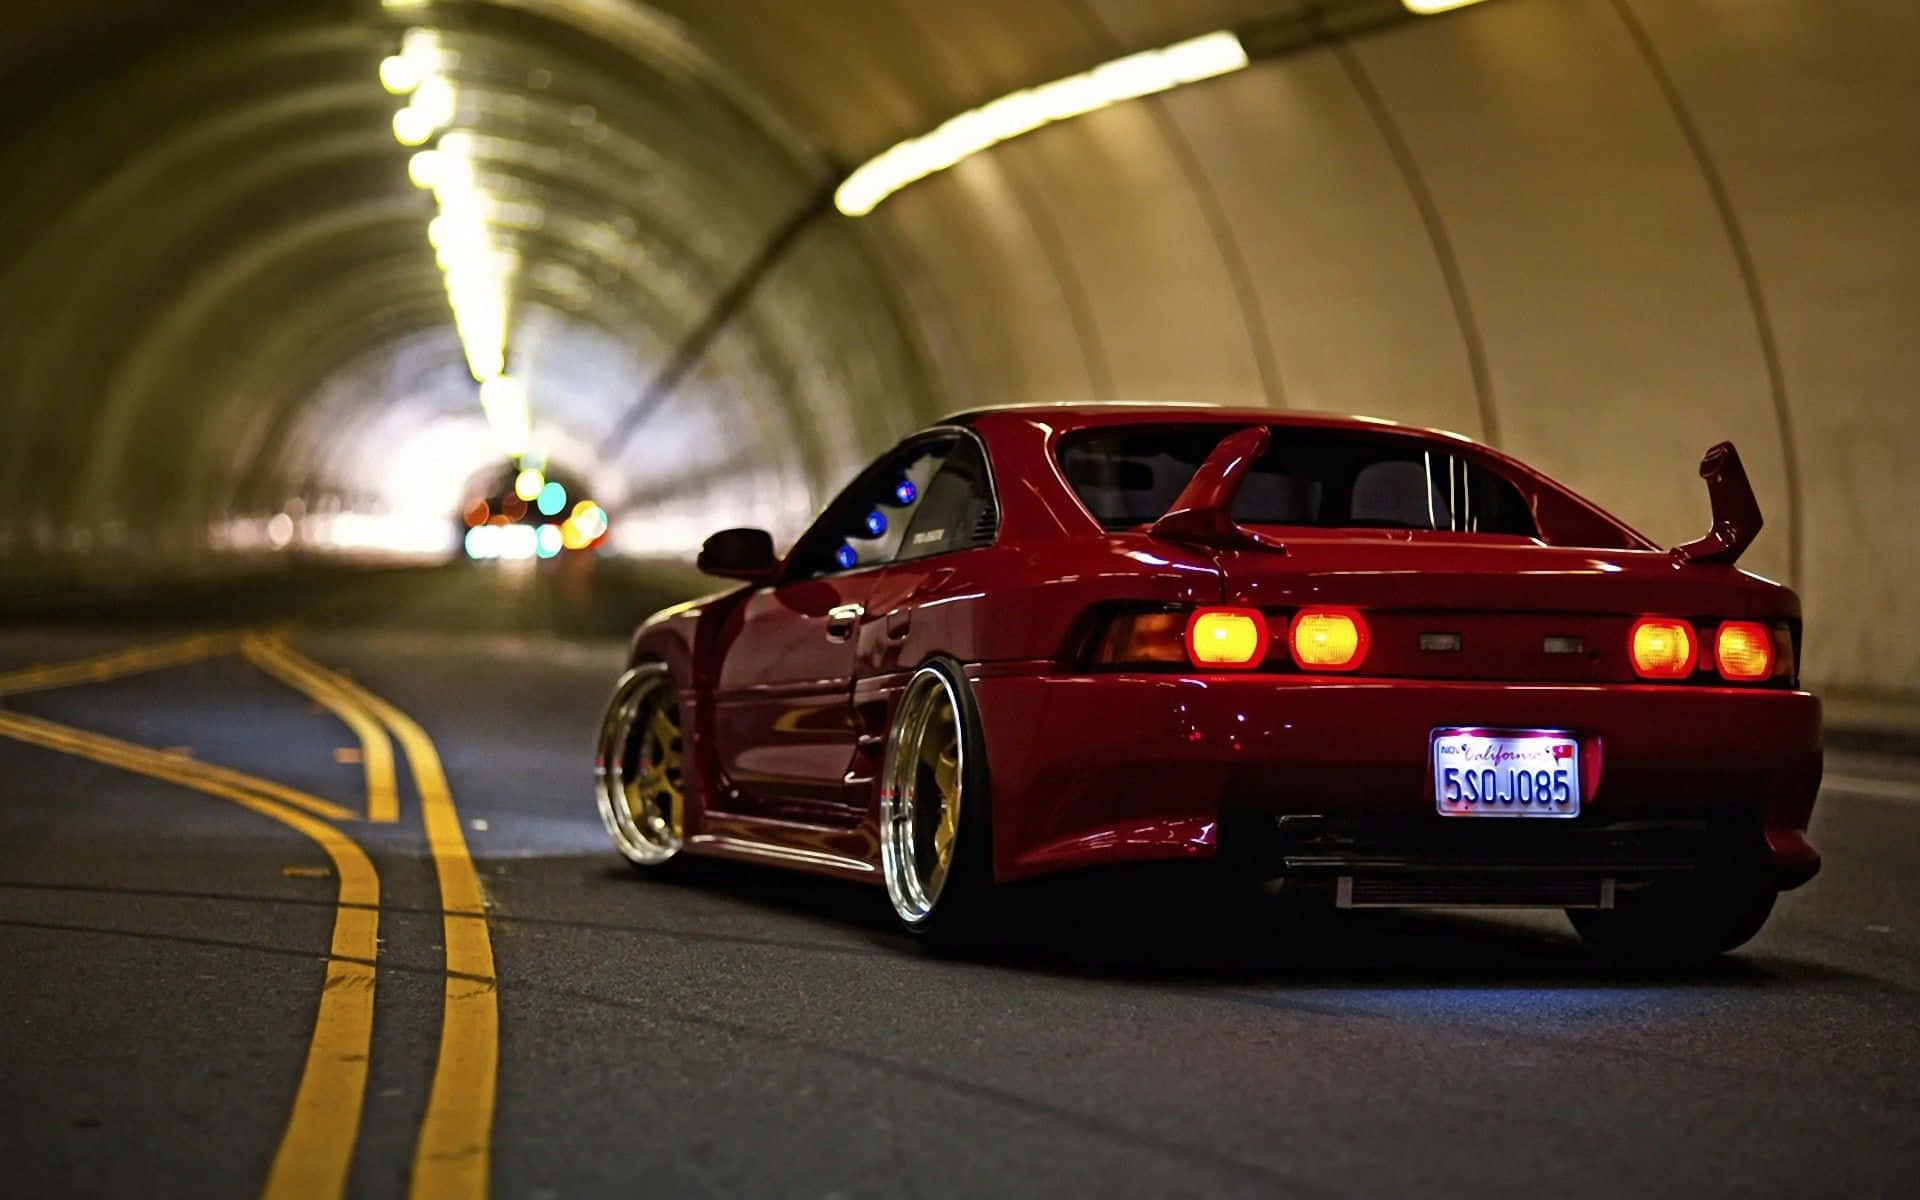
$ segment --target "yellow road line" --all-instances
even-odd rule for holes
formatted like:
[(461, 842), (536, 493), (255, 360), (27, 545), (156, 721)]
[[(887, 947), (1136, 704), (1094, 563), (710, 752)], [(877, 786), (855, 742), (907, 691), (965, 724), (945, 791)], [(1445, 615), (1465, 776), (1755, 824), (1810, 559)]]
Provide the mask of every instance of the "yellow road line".
[(327, 680), (379, 717), (400, 743), (409, 759), (441, 895), (445, 952), (444, 1015), (436, 1067), (412, 1167), (410, 1194), (415, 1197), (485, 1197), (489, 1189), (491, 1129), (495, 1104), (498, 1058), (498, 1011), (494, 964), (482, 891), (437, 752), (423, 729), (402, 711), (348, 679), (328, 671), (281, 644), (277, 651), (285, 660)]
[(352, 694), (337, 686), (324, 672), (316, 673), (306, 662), (294, 660), (281, 642), (251, 633), (240, 641), (241, 652), (256, 666), (326, 707), (352, 731), (360, 743), (367, 794), (367, 821), (390, 824), (398, 819), (398, 802), (392, 740), (366, 706)]
[(0, 735), (203, 790), (211, 785), (262, 797), (335, 821), (351, 821), (358, 815), (348, 809), (295, 788), (228, 768), (15, 712), (0, 710)]
[(34, 666), (0, 675), (0, 697), (104, 681), (132, 674), (185, 665), (232, 652), (239, 645), (240, 635), (231, 632), (194, 635), (163, 643), (114, 652), (63, 664)]
[(230, 778), (188, 775), (165, 762), (157, 764), (118, 754), (95, 754), (87, 744), (94, 735), (48, 737), (48, 731), (66, 728), (9, 713), (0, 713), (0, 734), (185, 786), (232, 802), (294, 829), (316, 843), (328, 855), (339, 883), (328, 965), (308, 1052), (292, 1108), (263, 1191), (266, 1200), (343, 1196), (357, 1139), (365, 1092), (372, 1028), (380, 894), (378, 878), (367, 855), (338, 829)]

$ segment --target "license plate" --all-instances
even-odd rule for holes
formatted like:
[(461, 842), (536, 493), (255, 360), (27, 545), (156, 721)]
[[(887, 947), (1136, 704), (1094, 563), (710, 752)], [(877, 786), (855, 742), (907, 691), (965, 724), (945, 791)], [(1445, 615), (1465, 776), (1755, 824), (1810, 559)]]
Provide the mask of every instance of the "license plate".
[(1437, 812), (1446, 817), (1572, 818), (1579, 814), (1581, 791), (1578, 739), (1565, 731), (1444, 728), (1433, 731), (1431, 756)]

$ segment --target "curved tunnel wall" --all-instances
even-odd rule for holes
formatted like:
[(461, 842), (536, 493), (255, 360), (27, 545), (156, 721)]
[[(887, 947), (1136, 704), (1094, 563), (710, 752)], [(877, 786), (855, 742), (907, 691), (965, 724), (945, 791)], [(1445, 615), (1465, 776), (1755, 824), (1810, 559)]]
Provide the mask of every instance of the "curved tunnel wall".
[[(605, 175), (550, 233), (516, 338), (547, 393), (555, 449), (625, 510), (623, 547), (636, 554), (681, 553), (712, 525), (753, 520), (788, 534), (866, 454), (944, 410), (988, 403), (1184, 399), (1365, 412), (1459, 429), (1537, 462), (1665, 542), (1693, 536), (1706, 520), (1698, 453), (1725, 436), (1740, 444), (1770, 520), (1746, 565), (1797, 585), (1807, 606), (1809, 676), (1832, 687), (1912, 695), (1920, 689), (1920, 562), (1907, 517), (1920, 495), (1905, 463), (1919, 441), (1920, 122), (1910, 66), (1920, 15), (1900, 0), (1510, 0), (1333, 36), (1392, 3), (1270, 0), (988, 0), (937, 8), (907, 0), (800, 6), (780, 0), (475, 0), (431, 5), (289, 6), (299, 61), (271, 91), (334, 157), (301, 187), (261, 167), (266, 216), (248, 230), (212, 199), (188, 251), (139, 240), (134, 199), (92, 214), (131, 241), (119, 263), (145, 264), (119, 337), (89, 337), (88, 320), (111, 273), (71, 274), (62, 255), (89, 244), (55, 209), (72, 194), (13, 200), (14, 232), (32, 231), (5, 280), (6, 433), (19, 471), (90, 481), (0, 521), (15, 569), (73, 559), (78, 546), (160, 545), (168, 562), (206, 560), (209, 527), (258, 520), (285, 504), (391, 507), (382, 478), (418, 476), (412, 454), (486, 453), (421, 229), (373, 70), (401, 23), (434, 11), (467, 31), (469, 54), (582, 89), (561, 107), (498, 118), (510, 141), (562, 153), (539, 172)], [(1282, 30), (1284, 44), (1246, 71), (1044, 129), (912, 186), (857, 222), (817, 207), (840, 170), (969, 106), (1126, 52), (1221, 28)], [(216, 317), (180, 329), (168, 264), (190, 284), (304, 232)], [(175, 420), (170, 404), (200, 414), (191, 451), (135, 470)], [(126, 399), (127, 346), (147, 345), (164, 396)], [(239, 37), (207, 32), (158, 52), (235, 61)], [(101, 174), (66, 155), (46, 177), (97, 196)], [(162, 150), (211, 122), (187, 110), (144, 136)], [(47, 135), (13, 138), (14, 170), (44, 165)], [(271, 306), (232, 350), (213, 334)], [(49, 33), (20, 43), (49, 54), (65, 43)]]
[[(1741, 447), (1770, 523), (1744, 565), (1799, 587), (1807, 609), (1809, 675), (1841, 688), (1913, 693), (1920, 678), (1920, 646), (1893, 631), (1920, 628), (1920, 541), (1902, 516), (1920, 502), (1909, 459), (1920, 442), (1920, 339), (1908, 333), (1920, 320), (1920, 108), (1910, 72), (1920, 13), (1894, 2), (1505, 0), (1255, 62), (1250, 70), (1039, 131), (899, 193), (863, 224), (896, 261), (953, 404), (1176, 398), (1364, 412), (1444, 426), (1488, 439), (1565, 479), (1667, 544), (1697, 535), (1708, 515), (1696, 465), (1707, 444), (1730, 437)], [(1223, 2), (1182, 8), (1100, 0), (968, 5), (930, 32), (914, 5), (869, 6), (846, 28), (798, 30), (780, 22), (769, 0), (706, 31), (740, 60), (772, 64), (777, 44), (866, 69), (783, 82), (833, 144), (854, 159), (1023, 82), (1056, 77), (1119, 52), (1270, 18), (1284, 6)]]

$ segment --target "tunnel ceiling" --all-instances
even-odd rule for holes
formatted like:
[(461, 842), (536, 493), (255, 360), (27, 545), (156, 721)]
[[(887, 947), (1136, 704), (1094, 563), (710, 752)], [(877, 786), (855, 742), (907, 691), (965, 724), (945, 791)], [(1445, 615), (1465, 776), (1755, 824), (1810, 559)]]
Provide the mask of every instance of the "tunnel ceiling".
[[(436, 196), (409, 179), (416, 148), (398, 143), (391, 118), (408, 101), (381, 86), (381, 63), (407, 45), (406, 29), (431, 29), (432, 59), (457, 100), (452, 118), (508, 297), (511, 371), (530, 386), (537, 445), (616, 503), (627, 489), (668, 483), (613, 469), (623, 451), (649, 445), (678, 472), (775, 461), (768, 483), (808, 498), (829, 454), (820, 428), (777, 405), (707, 412), (656, 431), (630, 412), (761, 244), (832, 181), (828, 161), (671, 22), (639, 6), (511, 0), (486, 4), (95, 4), (11, 6), (5, 72), (8, 170), (37, 184), (5, 196), (5, 351), (10, 377), (7, 454), (33, 502), (9, 533), (43, 552), (109, 547), (171, 556), (196, 551), (223, 522), (313, 504), (438, 521), (471, 476), (500, 462), (451, 326), (448, 283), (428, 237)], [(732, 366), (778, 374), (778, 348), (748, 331)]]
[[(474, 331), (501, 324), (505, 370), (526, 385), (535, 450), (613, 509), (618, 551), (683, 556), (717, 524), (762, 523), (784, 538), (872, 451), (946, 410), (1013, 401), (1197, 400), (1364, 412), (1458, 429), (1530, 458), (1667, 543), (1696, 534), (1706, 514), (1694, 464), (1710, 442), (1739, 442), (1769, 519), (1747, 563), (1802, 590), (1812, 676), (1886, 694), (1920, 692), (1920, 647), (1889, 651), (1845, 611), (1851, 602), (1920, 623), (1916, 539), (1884, 514), (1920, 504), (1907, 459), (1920, 429), (1911, 381), (1920, 370), (1920, 126), (1911, 81), (1920, 10), (1902, 0), (1492, 0), (1417, 17), (1397, 0), (832, 0), (70, 0), (2, 0), (0, 233), (0, 449), (18, 498), (0, 514), (0, 551), (14, 580), (222, 568), (266, 556), (275, 527), (308, 553), (443, 549), (466, 492), (506, 461), (472, 373)], [(1046, 127), (908, 187), (857, 221), (834, 212), (832, 190), (855, 165), (976, 105), (1132, 53), (1223, 29), (1240, 34), (1249, 69)], [(395, 112), (427, 95), (382, 86), (382, 62), (396, 55), (427, 67), (448, 106), (416, 148), (396, 141)]]
[[(427, 235), (446, 205), (415, 165), (417, 151), (460, 160), (481, 213), (506, 314), (508, 370), (529, 388), (537, 455), (555, 455), (613, 505), (640, 504), (654, 519), (626, 526), (637, 550), (683, 551), (719, 501), (736, 515), (787, 531), (857, 459), (953, 401), (925, 372), (926, 321), (867, 241), (819, 218), (847, 165), (996, 93), (1087, 67), (1116, 53), (1218, 28), (1298, 20), (1302, 6), (1271, 0), (1164, 5), (1120, 31), (1072, 2), (1023, 13), (1013, 6), (713, 4), (647, 6), (627, 0), (297, 0), (276, 4), (84, 0), (9, 4), (0, 88), (9, 99), (4, 159), (13, 176), (37, 181), (4, 197), (4, 353), (11, 381), (5, 453), (30, 499), (3, 526), (7, 545), (58, 563), (79, 552), (172, 561), (204, 550), (253, 548), (271, 514), (344, 511), (392, 517), (394, 548), (437, 543), (467, 484), (501, 459), (463, 363), (459, 295)], [(417, 139), (392, 122), (410, 96), (382, 82), (383, 63), (399, 54), (450, 90), (453, 108)], [(1406, 16), (1394, 0), (1347, 0), (1322, 8)]]

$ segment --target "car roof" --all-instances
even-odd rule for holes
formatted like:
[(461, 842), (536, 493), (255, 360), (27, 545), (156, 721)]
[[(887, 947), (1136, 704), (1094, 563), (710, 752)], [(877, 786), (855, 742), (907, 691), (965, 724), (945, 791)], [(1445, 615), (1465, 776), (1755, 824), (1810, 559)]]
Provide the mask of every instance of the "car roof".
[(1227, 407), (1198, 403), (1116, 403), (1092, 404), (1023, 404), (978, 408), (954, 414), (938, 422), (942, 425), (973, 425), (988, 421), (1009, 420), (1059, 431), (1114, 425), (1179, 423), (1260, 424), (1318, 428), (1386, 430), (1476, 444), (1481, 444), (1459, 433), (1369, 416), (1253, 407)]

